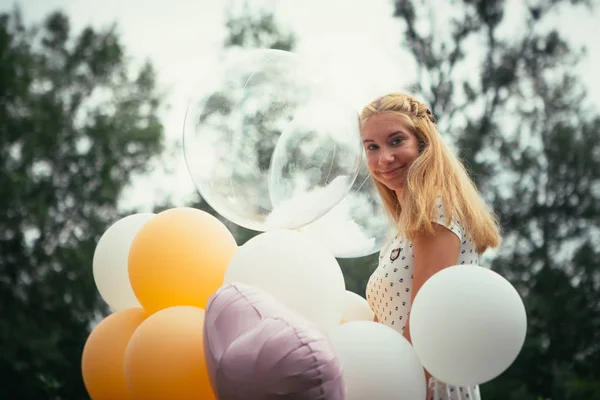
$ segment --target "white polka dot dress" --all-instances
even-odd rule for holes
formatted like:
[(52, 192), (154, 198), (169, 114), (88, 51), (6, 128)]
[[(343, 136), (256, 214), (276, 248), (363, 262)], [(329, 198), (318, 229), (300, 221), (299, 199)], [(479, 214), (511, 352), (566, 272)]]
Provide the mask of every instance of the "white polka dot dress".
[[(370, 306), (380, 322), (402, 333), (410, 313), (412, 284), (414, 273), (414, 256), (413, 245), (402, 235), (398, 235), (387, 244), (380, 253), (378, 267), (371, 276), (366, 287), (366, 296)], [(479, 264), (479, 258), (476, 247), (469, 234), (460, 223), (454, 220), (448, 225), (440, 197), (436, 204), (438, 212), (433, 221), (446, 227), (458, 236), (461, 242), (461, 248), (457, 264)], [(479, 387), (454, 387), (433, 379), (429, 384), (433, 394), (430, 400), (480, 400)]]

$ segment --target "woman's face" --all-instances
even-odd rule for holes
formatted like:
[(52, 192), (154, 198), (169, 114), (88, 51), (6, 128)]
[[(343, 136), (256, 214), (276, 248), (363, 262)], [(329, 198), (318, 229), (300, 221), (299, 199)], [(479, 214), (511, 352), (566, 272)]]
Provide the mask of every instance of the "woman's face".
[(419, 143), (416, 136), (407, 124), (404, 116), (393, 113), (374, 114), (362, 125), (361, 136), (366, 154), (368, 167), (373, 177), (391, 190), (399, 191), (405, 187), (409, 168), (419, 155)]

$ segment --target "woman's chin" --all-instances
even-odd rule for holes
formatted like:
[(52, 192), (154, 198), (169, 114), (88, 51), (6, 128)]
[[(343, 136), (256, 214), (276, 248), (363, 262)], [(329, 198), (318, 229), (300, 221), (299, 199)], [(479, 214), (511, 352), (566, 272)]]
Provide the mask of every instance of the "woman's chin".
[(401, 191), (403, 190), (405, 186), (404, 184), (404, 180), (396, 179), (394, 180), (384, 181), (380, 183), (382, 183), (389, 189), (395, 191)]

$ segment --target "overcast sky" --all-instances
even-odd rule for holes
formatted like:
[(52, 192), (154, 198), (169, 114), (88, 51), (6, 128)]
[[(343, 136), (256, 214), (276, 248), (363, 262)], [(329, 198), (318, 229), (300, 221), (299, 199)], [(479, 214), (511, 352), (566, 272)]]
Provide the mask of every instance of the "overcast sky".
[[(117, 21), (124, 42), (131, 56), (140, 59), (147, 57), (156, 65), (161, 84), (169, 90), (168, 102), (173, 106), (163, 116), (167, 136), (172, 139), (180, 139), (186, 102), (193, 94), (193, 88), (211, 76), (210, 71), (218, 65), (216, 55), (221, 48), (225, 32), (225, 8), (230, 2), (214, 0), (22, 0), (16, 3), (21, 4), (27, 22), (37, 21), (50, 11), (60, 8), (68, 14), (76, 31), (87, 25), (101, 27)], [(331, 59), (334, 55), (337, 64), (343, 66), (338, 70), (348, 78), (361, 83), (369, 96), (403, 88), (403, 84), (411, 73), (400, 46), (401, 26), (397, 19), (392, 18), (393, 0), (264, 0), (263, 3), (275, 8), (280, 21), (297, 35), (298, 41), (297, 51)], [(600, 44), (597, 39), (600, 29), (600, 12), (591, 13), (584, 10), (563, 12), (554, 19), (562, 33), (566, 35), (575, 47), (587, 46), (589, 54), (579, 68), (584, 82), (590, 92), (590, 100), (600, 110)], [(194, 189), (181, 155), (173, 160), (171, 176), (166, 179), (138, 182), (136, 189), (127, 195), (126, 203), (150, 207), (156, 198), (166, 193), (173, 193), (176, 206), (188, 205), (184, 193), (192, 193)], [(0, 11), (8, 10), (16, 1), (0, 0)], [(516, 25), (503, 27), (507, 34), (514, 33), (523, 28)], [(443, 16), (445, 0), (429, 0), (441, 5), (435, 9)], [(507, 0), (513, 5), (520, 4), (522, 0)], [(513, 7), (513, 12), (520, 12), (519, 7)]]

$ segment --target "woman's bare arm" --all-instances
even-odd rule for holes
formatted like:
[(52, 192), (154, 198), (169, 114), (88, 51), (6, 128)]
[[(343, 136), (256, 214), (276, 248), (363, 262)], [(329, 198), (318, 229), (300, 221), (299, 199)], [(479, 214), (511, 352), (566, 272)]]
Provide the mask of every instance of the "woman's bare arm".
[[(455, 234), (445, 227), (438, 224), (434, 224), (434, 232), (421, 235), (413, 239), (414, 263), (414, 268), (411, 292), (411, 305), (423, 284), (432, 276), (443, 269), (457, 264), (460, 251), (460, 240)], [(410, 341), (410, 335), (409, 322), (407, 321), (404, 332), (405, 337)]]
[[(430, 234), (424, 234), (412, 240), (415, 260), (414, 261), (414, 269), (411, 293), (411, 305), (418, 292), (425, 282), (432, 276), (443, 269), (457, 264), (460, 251), (460, 240), (455, 234), (445, 227), (438, 224), (434, 224), (434, 232)], [(409, 322), (410, 318), (407, 319), (403, 335), (411, 343)], [(431, 376), (425, 369), (426, 381), (427, 385)], [(429, 388), (427, 398), (430, 397)]]

